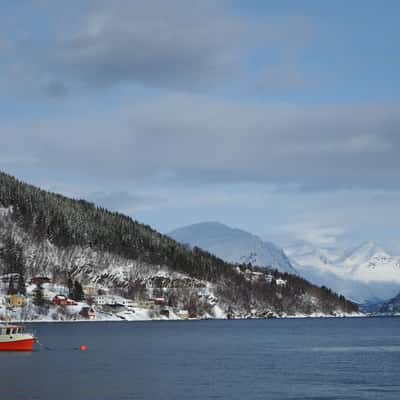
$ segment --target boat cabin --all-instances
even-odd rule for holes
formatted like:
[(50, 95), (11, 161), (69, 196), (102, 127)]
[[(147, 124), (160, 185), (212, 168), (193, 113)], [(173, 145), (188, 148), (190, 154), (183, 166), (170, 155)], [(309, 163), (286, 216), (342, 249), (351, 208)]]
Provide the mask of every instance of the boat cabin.
[(0, 326), (0, 335), (11, 335), (20, 334), (24, 333), (24, 327), (20, 326), (4, 325), (6, 326)]

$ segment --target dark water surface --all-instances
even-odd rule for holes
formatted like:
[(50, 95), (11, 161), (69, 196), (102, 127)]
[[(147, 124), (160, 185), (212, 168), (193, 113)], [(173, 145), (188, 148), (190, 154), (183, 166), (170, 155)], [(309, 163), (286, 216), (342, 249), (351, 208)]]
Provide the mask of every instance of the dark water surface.
[[(29, 354), (0, 353), (0, 400), (42, 399), (47, 400), (120, 400), (125, 399), (180, 400), (215, 399), (234, 400), (271, 399), (359, 399), (400, 400), (400, 318), (353, 319), (305, 319), (289, 320), (165, 322), (36, 324), (31, 326), (41, 340), (49, 349), (39, 350)], [(89, 348), (85, 353), (75, 349), (84, 343)]]

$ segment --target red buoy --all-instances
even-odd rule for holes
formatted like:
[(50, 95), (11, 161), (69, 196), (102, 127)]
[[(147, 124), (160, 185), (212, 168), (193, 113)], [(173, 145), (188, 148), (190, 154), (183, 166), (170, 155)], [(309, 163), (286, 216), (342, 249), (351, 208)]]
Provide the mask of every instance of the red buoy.
[(88, 348), (84, 345), (81, 345), (79, 349), (81, 350), (79, 351), (86, 351), (87, 349)]

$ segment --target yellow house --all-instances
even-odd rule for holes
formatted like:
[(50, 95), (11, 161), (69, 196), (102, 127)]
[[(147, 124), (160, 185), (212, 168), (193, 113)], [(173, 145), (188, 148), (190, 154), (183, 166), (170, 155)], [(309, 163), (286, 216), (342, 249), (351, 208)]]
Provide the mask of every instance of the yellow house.
[(13, 294), (8, 296), (8, 303), (10, 306), (17, 307), (22, 307), (26, 304), (26, 300), (25, 297), (17, 294)]
[(94, 297), (97, 293), (97, 288), (94, 286), (85, 286), (84, 288), (83, 286), (83, 291), (85, 295), (85, 296)]

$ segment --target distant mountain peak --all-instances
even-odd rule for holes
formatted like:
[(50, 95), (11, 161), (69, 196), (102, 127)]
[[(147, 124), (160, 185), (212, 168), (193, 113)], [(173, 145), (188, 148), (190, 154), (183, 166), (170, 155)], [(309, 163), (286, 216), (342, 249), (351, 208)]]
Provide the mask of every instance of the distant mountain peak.
[(347, 254), (342, 261), (345, 265), (354, 264), (359, 265), (367, 262), (374, 256), (378, 254), (384, 256), (391, 257), (380, 245), (373, 241), (367, 241), (358, 246), (347, 253)]
[(227, 233), (234, 234), (232, 233), (250, 235), (248, 236), (257, 237), (250, 233), (245, 231), (238, 228), (234, 228), (220, 222), (216, 221), (206, 221), (202, 222), (196, 223), (189, 225), (176, 229), (170, 233), (170, 235), (179, 232), (185, 232), (196, 231), (196, 234), (222, 234)]
[(243, 230), (230, 227), (219, 222), (201, 222), (174, 230), (167, 235), (180, 242), (199, 247), (210, 252), (227, 261), (237, 263), (250, 263), (257, 266), (264, 267), (269, 267), (280, 270), (282, 272), (296, 273), (296, 272), (283, 250), (272, 243), (264, 241), (259, 237)]
[(204, 222), (200, 222), (189, 225), (186, 227), (197, 227), (212, 228), (216, 227), (223, 228), (229, 228), (228, 226), (218, 221), (202, 221)]

